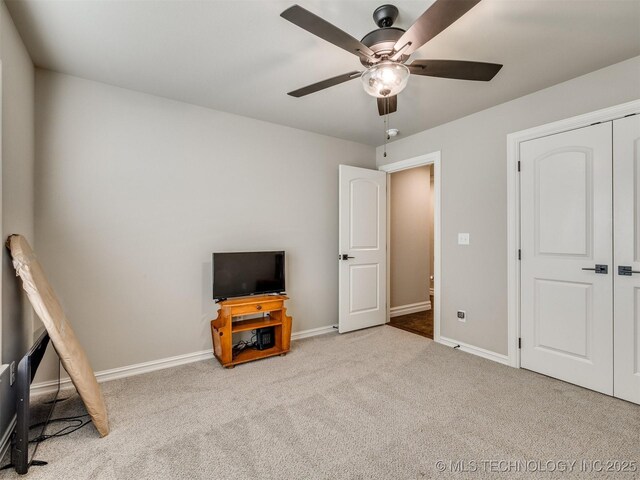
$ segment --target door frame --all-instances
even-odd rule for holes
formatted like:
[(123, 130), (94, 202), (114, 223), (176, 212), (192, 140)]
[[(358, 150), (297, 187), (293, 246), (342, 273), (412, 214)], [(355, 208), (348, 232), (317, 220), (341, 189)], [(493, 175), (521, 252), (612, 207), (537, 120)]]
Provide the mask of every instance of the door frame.
[(640, 99), (561, 120), (513, 133), (507, 135), (507, 233), (508, 281), (507, 286), (508, 292), (508, 364), (513, 367), (520, 368), (520, 351), (518, 347), (518, 341), (520, 334), (520, 265), (518, 257), (520, 246), (520, 181), (518, 168), (520, 143), (530, 140), (581, 128), (597, 123), (612, 121), (626, 116), (640, 113)]
[[(378, 169), (387, 173), (387, 185), (389, 185), (389, 177), (391, 173), (427, 165), (433, 165), (434, 185), (434, 273), (434, 303), (433, 307), (434, 330), (434, 342), (440, 342), (441, 284), (441, 151), (437, 151), (385, 165), (379, 165)], [(387, 267), (387, 298), (386, 302), (387, 312), (387, 324), (390, 320), (390, 217), (389, 213), (390, 197), (390, 190), (387, 186), (387, 253), (386, 257)]]

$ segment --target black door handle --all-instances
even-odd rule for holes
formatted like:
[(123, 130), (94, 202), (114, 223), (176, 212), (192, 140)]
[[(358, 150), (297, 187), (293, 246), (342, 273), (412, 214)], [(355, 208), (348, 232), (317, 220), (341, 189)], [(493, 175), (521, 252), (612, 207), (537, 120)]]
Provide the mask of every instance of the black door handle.
[(347, 255), (349, 254), (343, 254), (339, 256), (339, 260), (346, 260), (355, 258), (356, 257), (350, 256)]
[(587, 271), (593, 271), (597, 274), (608, 274), (608, 265), (598, 264), (596, 264), (594, 268), (582, 268), (582, 270)]
[(630, 276), (635, 273), (640, 275), (640, 271), (634, 271), (632, 270), (632, 266), (619, 266), (618, 269), (618, 274), (622, 276)]

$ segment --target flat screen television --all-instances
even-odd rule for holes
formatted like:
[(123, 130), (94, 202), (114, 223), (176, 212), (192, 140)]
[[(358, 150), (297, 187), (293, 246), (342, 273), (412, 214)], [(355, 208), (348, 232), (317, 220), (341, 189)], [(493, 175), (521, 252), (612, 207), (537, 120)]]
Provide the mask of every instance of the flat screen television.
[(285, 251), (269, 251), (267, 252), (248, 252), (214, 253), (212, 257), (213, 298), (218, 300), (235, 297), (275, 293), (281, 293), (285, 291)]

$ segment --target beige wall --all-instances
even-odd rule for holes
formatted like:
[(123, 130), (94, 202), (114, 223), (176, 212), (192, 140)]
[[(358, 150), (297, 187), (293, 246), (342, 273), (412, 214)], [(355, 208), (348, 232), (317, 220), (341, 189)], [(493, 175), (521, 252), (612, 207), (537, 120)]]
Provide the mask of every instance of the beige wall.
[[(1, 364), (7, 364), (20, 359), (26, 352), (32, 342), (32, 322), (31, 309), (22, 290), (21, 285), (15, 274), (8, 251), (4, 246), (4, 241), (9, 234), (21, 233), (32, 243), (34, 239), (33, 216), (34, 121), (34, 67), (23, 43), (12, 21), (4, 2), (0, 2), (0, 59), (2, 72), (1, 79), (1, 179), (2, 194), (1, 198), (2, 254), (1, 274), (2, 318), (0, 336)], [(7, 369), (0, 378), (0, 438), (4, 432), (15, 412), (15, 398), (13, 390), (9, 385)]]
[(38, 69), (36, 77), (36, 235), (38, 255), (95, 369), (99, 371), (212, 348), (209, 322), (218, 310), (211, 296), (211, 253), (216, 251), (285, 249), (287, 253), (287, 282), (294, 332), (337, 324), (338, 164), (375, 168), (375, 151), (372, 147), (233, 115)]
[(392, 173), (389, 180), (390, 196), (390, 296), (391, 308), (429, 301), (430, 258), (431, 245), (430, 234), (433, 224), (429, 214), (431, 198), (430, 189), (430, 166), (424, 166)]
[[(510, 133), (640, 98), (640, 56), (449, 123), (388, 144), (386, 159), (381, 146), (377, 150), (378, 165), (386, 164), (440, 150), (442, 162), (441, 178), (442, 224), (442, 284), (441, 335), (502, 354), (507, 354), (507, 222), (506, 135)], [(457, 232), (470, 232), (470, 246), (457, 246)], [(467, 310), (467, 323), (460, 323), (456, 317), (456, 309)]]

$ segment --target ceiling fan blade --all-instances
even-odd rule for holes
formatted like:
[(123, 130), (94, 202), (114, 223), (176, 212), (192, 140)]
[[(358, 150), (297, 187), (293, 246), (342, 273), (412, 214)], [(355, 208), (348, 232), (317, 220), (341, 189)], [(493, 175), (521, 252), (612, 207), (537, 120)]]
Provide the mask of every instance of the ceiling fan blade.
[(383, 116), (388, 114), (393, 113), (397, 110), (397, 95), (389, 97), (377, 98), (378, 111), (380, 116)]
[(466, 80), (485, 81), (491, 81), (503, 66), (498, 64), (468, 61), (448, 60), (416, 60), (407, 66), (412, 74), (427, 76)]
[(400, 38), (394, 46), (394, 52), (400, 52), (401, 50), (402, 55), (409, 55), (447, 28), (473, 7), (482, 0), (436, 0), (415, 22)]
[(355, 71), (327, 79), (301, 88), (287, 93), (289, 95), (298, 98), (348, 81), (361, 76), (362, 72)]
[(358, 40), (320, 17), (297, 5), (294, 5), (281, 13), (282, 17), (309, 32), (351, 53), (360, 57), (370, 58), (374, 56), (374, 52)]

